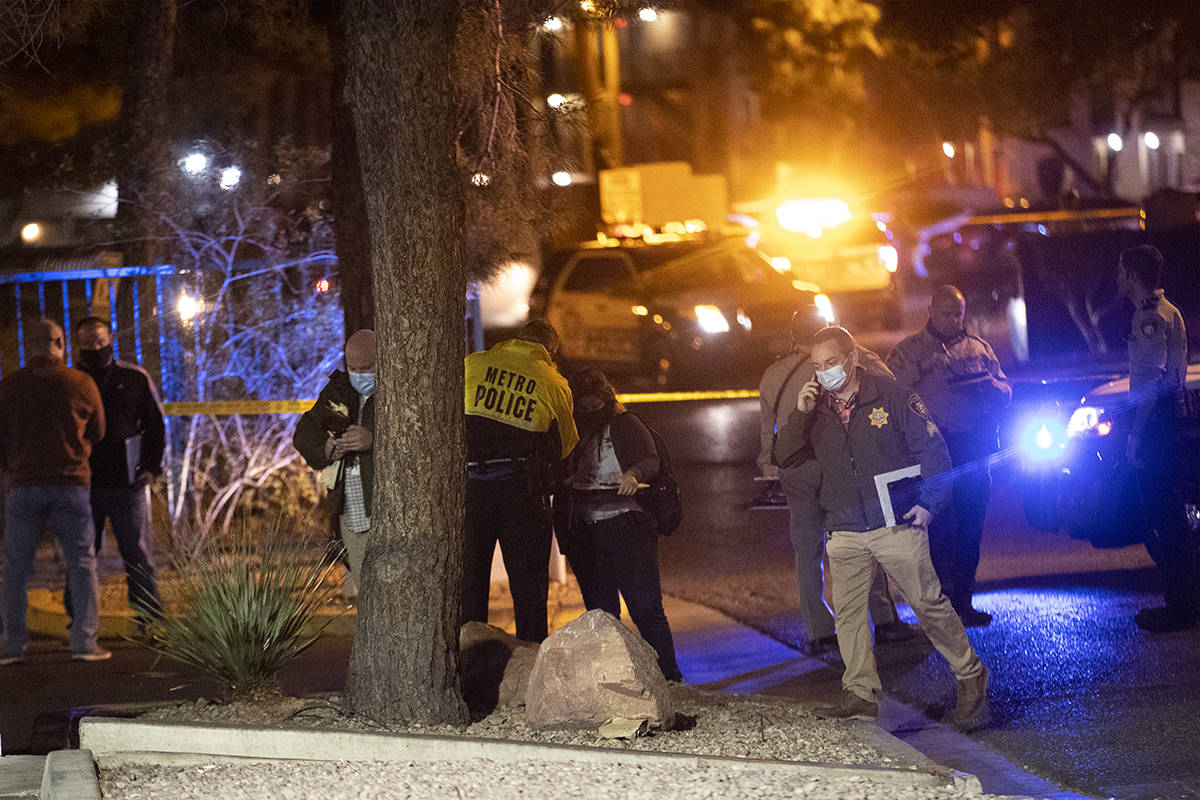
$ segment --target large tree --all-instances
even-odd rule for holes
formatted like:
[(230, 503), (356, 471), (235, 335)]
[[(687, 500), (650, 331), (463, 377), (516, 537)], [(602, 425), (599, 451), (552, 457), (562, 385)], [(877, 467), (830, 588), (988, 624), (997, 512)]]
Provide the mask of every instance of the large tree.
[(379, 349), (377, 361), (376, 495), (372, 516), (372, 532), (362, 576), (359, 613), (347, 689), (353, 708), (376, 717), (434, 722), (466, 720), (457, 671), (457, 650), (464, 486), (462, 327), (465, 310), (462, 242), (464, 209), (461, 176), (455, 158), (455, 99), (451, 79), (454, 41), (463, 9), (457, 0), (356, 0), (347, 7), (348, 98), (354, 114), (368, 218)]

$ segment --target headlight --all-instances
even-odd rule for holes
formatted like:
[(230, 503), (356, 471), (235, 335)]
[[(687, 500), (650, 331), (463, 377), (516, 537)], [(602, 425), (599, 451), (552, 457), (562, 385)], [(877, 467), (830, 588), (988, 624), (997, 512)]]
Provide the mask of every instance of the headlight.
[(1101, 421), (1100, 417), (1104, 414), (1104, 409), (1095, 407), (1082, 406), (1073, 412), (1067, 427), (1067, 435), (1072, 438), (1077, 437), (1093, 432), (1100, 436), (1105, 436), (1111, 432), (1112, 426), (1111, 422), (1107, 420)]
[(707, 333), (719, 333), (728, 332), (730, 328), (728, 321), (718, 307), (714, 305), (695, 305), (694, 312), (700, 329)]
[(834, 312), (830, 298), (824, 294), (817, 294), (813, 301), (819, 312), (827, 324), (832, 324), (836, 318)]
[(895, 247), (888, 245), (882, 245), (878, 247), (878, 258), (888, 273), (895, 273), (898, 268), (898, 252)]
[(1024, 422), (1020, 430), (1020, 444), (1022, 453), (1033, 461), (1048, 462), (1057, 459), (1063, 452), (1065, 445), (1065, 431), (1058, 419), (1051, 417), (1032, 417)]

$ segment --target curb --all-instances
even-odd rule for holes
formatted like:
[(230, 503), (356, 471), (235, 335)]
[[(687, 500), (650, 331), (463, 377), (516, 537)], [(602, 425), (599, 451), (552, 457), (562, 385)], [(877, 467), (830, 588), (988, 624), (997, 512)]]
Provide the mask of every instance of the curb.
[(46, 757), (41, 788), (38, 796), (40, 800), (102, 800), (96, 765), (92, 752), (88, 749), (51, 751)]
[(489, 739), (412, 734), (385, 734), (345, 731), (325, 731), (159, 722), (87, 717), (80, 721), (80, 742), (106, 767), (131, 763), (176, 764), (257, 760), (368, 761), (372, 760), (429, 762), (474, 759), (485, 759), (500, 762), (533, 761), (615, 764), (667, 764), (748, 769), (780, 769), (798, 776), (855, 777), (898, 786), (957, 786), (961, 792), (979, 794), (978, 781), (967, 780), (948, 770), (897, 769), (867, 765), (842, 765), (623, 750)]

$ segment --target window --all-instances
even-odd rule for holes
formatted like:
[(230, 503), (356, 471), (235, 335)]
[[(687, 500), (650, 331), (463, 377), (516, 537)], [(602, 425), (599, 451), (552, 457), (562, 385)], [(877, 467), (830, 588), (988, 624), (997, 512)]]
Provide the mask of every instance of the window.
[(609, 293), (628, 288), (632, 277), (630, 268), (624, 259), (618, 256), (607, 255), (603, 256), (582, 256), (574, 265), (563, 287), (565, 291), (583, 293)]

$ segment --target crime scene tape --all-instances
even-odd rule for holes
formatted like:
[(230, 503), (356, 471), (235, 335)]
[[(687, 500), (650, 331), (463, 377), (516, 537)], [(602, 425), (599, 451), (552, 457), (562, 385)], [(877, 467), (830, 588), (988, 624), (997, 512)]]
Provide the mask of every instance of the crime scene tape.
[[(164, 412), (170, 416), (182, 416), (205, 415), (216, 416), (270, 414), (299, 414), (307, 411), (315, 404), (315, 399), (296, 400), (251, 400), (235, 401), (169, 402), (164, 405)], [(626, 404), (758, 398), (758, 390), (710, 390), (704, 391), (631, 393), (618, 394), (617, 399)]]

